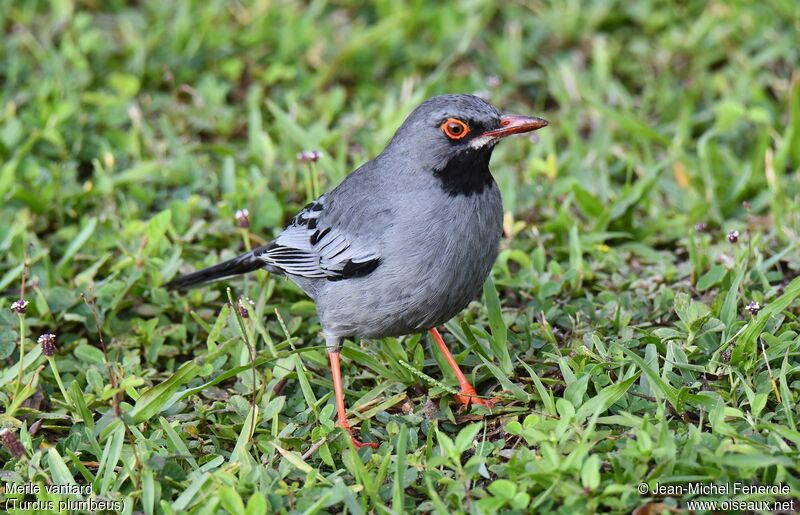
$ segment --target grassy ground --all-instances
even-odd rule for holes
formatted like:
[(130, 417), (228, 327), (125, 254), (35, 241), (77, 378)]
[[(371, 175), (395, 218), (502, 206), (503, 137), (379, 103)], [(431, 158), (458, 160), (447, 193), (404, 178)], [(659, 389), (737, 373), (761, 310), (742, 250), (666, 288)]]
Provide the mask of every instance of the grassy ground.
[[(341, 512), (623, 512), (657, 513), (695, 499), (788, 501), (800, 510), (800, 207), (800, 17), (795, 0), (748, 2), (571, 1), (412, 3), (381, 1), (364, 10), (355, 2), (132, 2), (0, 1), (0, 371), (2, 482), (9, 500), (8, 482), (90, 483), (97, 497), (124, 502), (125, 512)], [(502, 252), (481, 300), (446, 327), (445, 337), (480, 393), (504, 396), (500, 409), (455, 413), (452, 376), (425, 338), (346, 343), (343, 362), (347, 400), (363, 438), (380, 443), (379, 449), (354, 451), (334, 426), (330, 376), (313, 306), (292, 283), (260, 273), (230, 283), (233, 299), (248, 298), (245, 320), (230, 309), (224, 283), (178, 295), (161, 287), (179, 271), (214, 263), (271, 238), (317, 190), (331, 187), (381, 148), (410, 109), (432, 93), (480, 91), (503, 110), (543, 116), (551, 121), (535, 145), (521, 137), (499, 145), (492, 163), (507, 209)], [(652, 493), (654, 488), (730, 482), (730, 494)], [(47, 360), (36, 340), (43, 333), (57, 334), (55, 357)], [(782, 493), (744, 494), (732, 484), (785, 486)], [(11, 311), (25, 274), (26, 314)], [(244, 207), (250, 211), (251, 228), (239, 229), (233, 214)], [(323, 152), (317, 164), (296, 159), (304, 149)], [(43, 492), (26, 500), (67, 498)]]

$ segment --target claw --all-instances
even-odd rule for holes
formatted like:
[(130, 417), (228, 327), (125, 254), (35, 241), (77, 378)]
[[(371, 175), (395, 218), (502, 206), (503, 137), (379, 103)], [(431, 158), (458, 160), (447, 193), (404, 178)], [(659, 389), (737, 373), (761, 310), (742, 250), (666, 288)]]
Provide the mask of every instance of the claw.
[(376, 449), (378, 448), (378, 444), (373, 442), (362, 442), (351, 436), (351, 440), (356, 448), (359, 449), (366, 446), (373, 448), (371, 449)]
[(475, 389), (470, 385), (466, 385), (462, 387), (460, 395), (456, 395), (456, 401), (460, 403), (464, 408), (468, 408), (472, 404), (485, 406), (490, 409), (494, 408), (495, 406), (501, 399), (497, 398), (485, 399), (477, 396)]
[(347, 427), (341, 428), (348, 434), (354, 446), (358, 449), (367, 446), (377, 450), (379, 444), (372, 442), (362, 442), (355, 437), (352, 432), (351, 428)]

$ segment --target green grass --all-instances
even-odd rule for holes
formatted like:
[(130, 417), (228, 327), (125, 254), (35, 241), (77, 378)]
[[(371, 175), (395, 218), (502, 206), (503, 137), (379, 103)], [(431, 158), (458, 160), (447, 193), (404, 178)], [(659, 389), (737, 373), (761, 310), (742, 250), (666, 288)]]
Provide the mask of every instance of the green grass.
[[(0, 488), (8, 483), (91, 484), (95, 495), (124, 502), (126, 513), (356, 513), (629, 512), (654, 501), (650, 514), (694, 499), (800, 501), (800, 45), (800, 15), (795, 1), (739, 2), (486, 2), (376, 2), (364, 9), (356, 2), (85, 2), (0, 0), (0, 403), (0, 424), (22, 441), (24, 456), (0, 448)], [(445, 337), (480, 394), (503, 396), (501, 408), (457, 413), (453, 399), (454, 378), (424, 336), (346, 344), (343, 355), (346, 400), (361, 435), (381, 446), (356, 452), (335, 426), (331, 379), (313, 305), (292, 283), (260, 272), (230, 283), (234, 304), (242, 297), (249, 318), (235, 316), (223, 283), (177, 295), (162, 286), (180, 271), (210, 265), (271, 238), (317, 191), (330, 188), (380, 149), (413, 106), (434, 93), (477, 91), (505, 111), (543, 116), (551, 122), (534, 145), (523, 137), (503, 142), (494, 153), (493, 168), (507, 208), (502, 251), (481, 299), (446, 326)], [(786, 494), (641, 495), (638, 484), (687, 485), (691, 482), (788, 485)], [(58, 335), (55, 358), (46, 360), (36, 339), (46, 331)], [(27, 255), (25, 316), (8, 309), (18, 299)], [(252, 227), (240, 230), (233, 214), (244, 207), (251, 212)], [(301, 163), (295, 156), (306, 149), (324, 153), (316, 164)], [(40, 492), (26, 500), (68, 498)], [(745, 308), (753, 301), (762, 307), (756, 316)]]

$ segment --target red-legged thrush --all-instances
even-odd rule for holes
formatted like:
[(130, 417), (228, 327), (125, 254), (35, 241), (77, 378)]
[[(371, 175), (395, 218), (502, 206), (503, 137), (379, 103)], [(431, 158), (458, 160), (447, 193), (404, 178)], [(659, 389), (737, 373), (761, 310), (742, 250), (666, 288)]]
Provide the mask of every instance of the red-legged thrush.
[(429, 98), (411, 113), (381, 153), (349, 175), (339, 186), (317, 198), (298, 213), (275, 240), (227, 262), (172, 280), (170, 287), (182, 288), (262, 269), (285, 275), (297, 284), (315, 301), (331, 364), (339, 425), (350, 434), (356, 446), (365, 445), (353, 436), (346, 417), (339, 361), (340, 348), (346, 337), (373, 339), (429, 331), (459, 380), (462, 394), (458, 399), (461, 403), (491, 404), (477, 395), (445, 345), (436, 327), (451, 319), (478, 296), (496, 258), (501, 237), (503, 212), (500, 193), (488, 167), (494, 146), (501, 138), (542, 128), (549, 123), (540, 118), (501, 114), (492, 105), (472, 95), (446, 95)]

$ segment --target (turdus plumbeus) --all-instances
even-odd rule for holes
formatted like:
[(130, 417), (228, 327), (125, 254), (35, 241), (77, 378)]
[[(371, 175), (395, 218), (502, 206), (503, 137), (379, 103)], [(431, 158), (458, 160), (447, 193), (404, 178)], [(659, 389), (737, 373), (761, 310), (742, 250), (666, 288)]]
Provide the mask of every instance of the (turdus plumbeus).
[(494, 146), (501, 138), (542, 128), (549, 123), (541, 118), (500, 114), (497, 109), (477, 96), (458, 94), (432, 97), (413, 110), (380, 155), (358, 168), (336, 187), (303, 208), (274, 241), (228, 261), (173, 280), (169, 287), (182, 288), (262, 269), (287, 276), (315, 301), (331, 365), (339, 425), (348, 432), (357, 448), (366, 445), (354, 437), (347, 420), (340, 369), (339, 352), (345, 337), (372, 339), (429, 331), (458, 379), (462, 395), (458, 396), (459, 403), (491, 404), (478, 397), (446, 346), (436, 327), (451, 319), (478, 296), (497, 256), (502, 229), (503, 210), (499, 190), (488, 168)]

